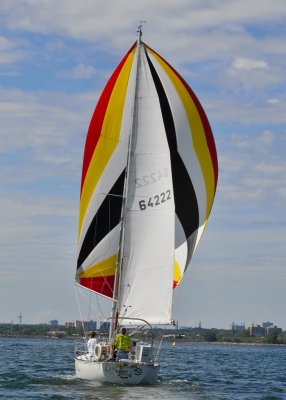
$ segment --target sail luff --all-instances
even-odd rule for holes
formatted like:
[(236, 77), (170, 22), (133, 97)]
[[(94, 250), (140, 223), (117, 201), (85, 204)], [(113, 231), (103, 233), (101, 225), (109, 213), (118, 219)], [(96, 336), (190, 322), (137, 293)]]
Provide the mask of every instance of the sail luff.
[(130, 157), (134, 124), (135, 124), (135, 117), (136, 99), (138, 83), (138, 63), (139, 55), (141, 44), (141, 38), (142, 32), (139, 27), (138, 32), (137, 45), (134, 60), (135, 80), (134, 95), (131, 113), (131, 124), (130, 128), (128, 144), (127, 163), (125, 175), (123, 198), (122, 206), (121, 221), (121, 226), (119, 246), (119, 250), (117, 256), (115, 276), (114, 290), (113, 295), (113, 304), (110, 328), (109, 335), (110, 340), (117, 328), (118, 319), (120, 304), (120, 291), (121, 279), (123, 255), (125, 228), (126, 201), (126, 197), (128, 192), (128, 186), (130, 167)]

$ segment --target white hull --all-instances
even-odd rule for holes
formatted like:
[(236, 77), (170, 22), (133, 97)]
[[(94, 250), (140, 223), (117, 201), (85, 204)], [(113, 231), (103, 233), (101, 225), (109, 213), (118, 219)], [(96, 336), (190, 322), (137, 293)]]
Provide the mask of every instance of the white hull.
[(151, 385), (156, 384), (159, 368), (159, 364), (150, 365), (138, 362), (131, 362), (127, 360), (123, 360), (118, 362), (104, 361), (98, 361), (84, 360), (79, 358), (75, 358), (75, 362), (76, 376), (81, 379), (96, 381), (103, 383), (108, 382), (108, 383), (136, 385), (139, 384), (146, 384)]

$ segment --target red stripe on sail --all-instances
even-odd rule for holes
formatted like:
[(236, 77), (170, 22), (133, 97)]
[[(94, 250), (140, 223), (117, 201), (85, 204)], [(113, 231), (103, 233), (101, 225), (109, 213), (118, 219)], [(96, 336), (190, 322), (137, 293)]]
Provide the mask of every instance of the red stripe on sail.
[(96, 292), (111, 298), (113, 297), (114, 277), (115, 276), (108, 276), (104, 277), (99, 277), (81, 278), (79, 283), (83, 286)]
[(100, 136), (105, 114), (114, 86), (126, 60), (133, 49), (135, 45), (134, 44), (124, 57), (116, 68), (106, 85), (99, 99), (93, 114), (89, 127), (87, 135), (84, 153), (82, 170), (81, 189), (82, 190), (87, 171), (95, 149), (98, 142)]

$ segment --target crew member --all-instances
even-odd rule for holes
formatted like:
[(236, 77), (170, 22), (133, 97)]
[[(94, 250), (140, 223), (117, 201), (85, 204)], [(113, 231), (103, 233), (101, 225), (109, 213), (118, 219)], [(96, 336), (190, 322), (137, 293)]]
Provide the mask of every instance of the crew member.
[(122, 327), (119, 334), (116, 335), (115, 341), (114, 343), (116, 351), (116, 361), (117, 361), (121, 359), (127, 359), (128, 357), (128, 352), (131, 350), (132, 346), (132, 342), (130, 338), (126, 333), (126, 328)]
[(98, 341), (96, 337), (96, 332), (92, 332), (90, 336), (90, 338), (87, 343), (87, 345), (88, 353), (92, 356), (96, 355), (95, 354), (95, 348)]

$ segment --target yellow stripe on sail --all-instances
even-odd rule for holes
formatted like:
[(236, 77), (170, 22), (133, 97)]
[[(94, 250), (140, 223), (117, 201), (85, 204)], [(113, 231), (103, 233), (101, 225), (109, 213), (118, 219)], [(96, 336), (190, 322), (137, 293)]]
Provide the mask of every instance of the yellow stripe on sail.
[(78, 237), (80, 237), (83, 221), (94, 191), (105, 168), (111, 156), (118, 144), (119, 139), (126, 94), (131, 69), (135, 50), (133, 50), (130, 54), (123, 66), (112, 92), (108, 106), (105, 115), (100, 137), (94, 152), (87, 172), (82, 190), (79, 214), (79, 233)]
[(205, 183), (207, 200), (206, 214), (205, 218), (207, 218), (210, 212), (212, 205), (215, 190), (214, 183), (215, 185), (213, 166), (202, 122), (197, 108), (193, 100), (182, 82), (179, 78), (167, 64), (155, 53), (149, 48), (148, 49), (160, 64), (172, 82), (183, 104), (189, 123), (194, 146), (196, 152), (200, 163)]
[(176, 259), (174, 262), (174, 276), (173, 278), (176, 283), (179, 283), (182, 278), (182, 274), (181, 269)]
[(93, 265), (85, 270), (80, 276), (81, 279), (86, 278), (98, 277), (107, 276), (111, 276), (115, 275), (115, 274), (117, 255), (113, 255), (113, 256), (101, 261), (98, 263)]

